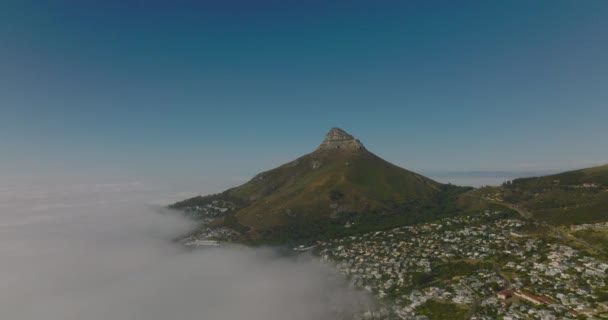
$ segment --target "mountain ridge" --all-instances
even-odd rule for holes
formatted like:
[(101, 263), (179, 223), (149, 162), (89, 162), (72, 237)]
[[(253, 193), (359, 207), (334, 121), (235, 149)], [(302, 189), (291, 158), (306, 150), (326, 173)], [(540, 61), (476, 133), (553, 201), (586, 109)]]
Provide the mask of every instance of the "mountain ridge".
[(388, 162), (368, 150), (361, 141), (340, 128), (331, 128), (315, 150), (277, 167), (260, 173), (247, 182), (218, 194), (191, 198), (169, 206), (178, 209), (186, 209), (215, 207), (218, 203), (227, 205), (226, 209), (206, 216), (210, 219), (210, 226), (230, 229), (239, 234), (239, 240), (283, 243), (362, 231), (368, 231), (428, 221), (444, 216), (461, 214), (474, 209), (479, 210), (496, 205), (507, 211), (509, 207), (522, 209), (533, 214), (535, 219), (555, 224), (574, 224), (606, 221), (608, 213), (608, 165), (569, 171), (545, 176), (515, 179), (498, 187), (487, 187), (476, 189), (443, 184)]
[(532, 213), (534, 218), (552, 224), (561, 225), (602, 222), (608, 220), (608, 164), (599, 166), (569, 171), (537, 177), (517, 178), (498, 187), (486, 187), (475, 191), (486, 198), (518, 206)]
[(217, 195), (193, 198), (174, 204), (173, 208), (182, 208), (220, 199), (231, 200), (236, 208), (214, 221), (214, 225), (238, 230), (248, 238), (263, 239), (276, 238), (276, 234), (298, 234), (305, 238), (314, 237), (316, 233), (333, 232), (347, 225), (360, 223), (371, 224), (395, 220), (414, 221), (433, 218), (436, 214), (444, 213), (445, 199), (470, 189), (442, 184), (424, 176), (392, 164), (369, 151), (358, 139), (339, 128), (332, 128), (314, 151), (273, 169), (262, 172), (244, 184), (227, 190)]

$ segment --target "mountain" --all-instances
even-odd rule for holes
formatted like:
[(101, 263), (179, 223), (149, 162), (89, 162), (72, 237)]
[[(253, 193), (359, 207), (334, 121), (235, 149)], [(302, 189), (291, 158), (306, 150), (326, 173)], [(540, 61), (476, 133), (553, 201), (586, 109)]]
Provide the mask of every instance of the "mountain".
[(516, 179), (499, 187), (481, 189), (477, 191), (487, 197), (510, 204), (515, 205), (533, 214), (534, 218), (556, 225), (591, 223), (608, 221), (608, 165), (565, 172), (546, 176)]
[(327, 134), (316, 150), (279, 167), (259, 174), (245, 184), (228, 190), (220, 194), (189, 199), (173, 204), (173, 208), (188, 208), (209, 206), (213, 202), (229, 203), (230, 208), (216, 218), (212, 225), (230, 228), (239, 231), (244, 238), (275, 242), (288, 242), (292, 240), (307, 239), (429, 220), (441, 215), (457, 212), (456, 201), (459, 194), (470, 189), (440, 183), (387, 162), (366, 149), (360, 141), (339, 128), (333, 128)]

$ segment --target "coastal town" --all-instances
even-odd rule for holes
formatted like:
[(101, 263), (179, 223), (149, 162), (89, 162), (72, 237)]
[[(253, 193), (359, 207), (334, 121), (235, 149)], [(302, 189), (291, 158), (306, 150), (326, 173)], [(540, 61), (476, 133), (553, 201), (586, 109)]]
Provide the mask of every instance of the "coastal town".
[(447, 218), (435, 222), (317, 242), (311, 251), (324, 261), (333, 265), (357, 287), (374, 294), (382, 303), (381, 307), (361, 315), (361, 319), (441, 319), (443, 314), (451, 314), (450, 318), (487, 319), (604, 319), (608, 318), (607, 263), (546, 237), (529, 232), (532, 222), (498, 211), (485, 211), (475, 215)]

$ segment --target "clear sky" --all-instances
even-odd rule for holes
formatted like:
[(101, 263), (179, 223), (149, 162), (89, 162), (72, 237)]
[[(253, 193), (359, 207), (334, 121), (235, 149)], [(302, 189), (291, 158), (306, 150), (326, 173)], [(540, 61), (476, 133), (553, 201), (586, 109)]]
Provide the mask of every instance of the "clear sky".
[(608, 1), (252, 1), (6, 1), (0, 3), (0, 175), (72, 173), (173, 177), (215, 177), (227, 184), (280, 164), (313, 150), (331, 127), (339, 126), (359, 138), (371, 151), (396, 164), (421, 172), (568, 169), (608, 162)]

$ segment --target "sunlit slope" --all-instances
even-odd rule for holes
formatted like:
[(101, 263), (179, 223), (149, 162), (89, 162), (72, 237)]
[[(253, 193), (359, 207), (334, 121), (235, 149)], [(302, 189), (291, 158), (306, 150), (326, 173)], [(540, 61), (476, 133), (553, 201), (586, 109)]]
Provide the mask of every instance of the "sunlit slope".
[(236, 216), (241, 224), (254, 229), (262, 229), (289, 223), (290, 220), (303, 216), (314, 217), (335, 217), (341, 213), (350, 212), (372, 212), (388, 210), (396, 204), (414, 200), (429, 199), (439, 191), (440, 184), (425, 177), (393, 165), (366, 151), (357, 152), (345, 151), (328, 151), (309, 154), (279, 168), (260, 174), (244, 185), (228, 191), (229, 195), (251, 201), (249, 205), (238, 211)]

